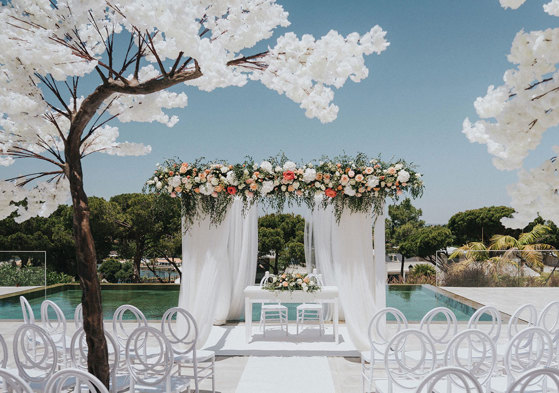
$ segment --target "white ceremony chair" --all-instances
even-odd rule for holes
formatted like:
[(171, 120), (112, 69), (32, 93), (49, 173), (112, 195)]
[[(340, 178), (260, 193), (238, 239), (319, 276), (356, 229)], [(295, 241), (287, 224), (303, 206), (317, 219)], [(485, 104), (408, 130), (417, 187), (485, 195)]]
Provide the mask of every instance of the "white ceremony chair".
[[(368, 327), (368, 335), (370, 346), (370, 351), (361, 352), (361, 358), (362, 372), (361, 370), (363, 392), (371, 391), (373, 380), (373, 370), (376, 360), (383, 360), (387, 345), (393, 335), (403, 330), (408, 328), (407, 319), (401, 311), (395, 308), (388, 307), (377, 311), (371, 320)], [(392, 316), (396, 322), (390, 325), (390, 334), (386, 322), (387, 316)]]
[[(518, 379), (525, 373), (543, 367), (549, 367), (552, 357), (551, 349), (552, 347), (552, 340), (548, 332), (541, 328), (537, 327), (533, 327), (522, 330), (516, 334), (510, 342), (504, 358), (504, 366), (506, 375), (502, 376), (493, 377), (491, 381), (491, 387), (493, 392), (499, 393), (504, 392)], [(542, 391), (537, 389), (532, 391)]]
[(24, 296), (20, 296), (19, 298), (23, 316), (24, 323), (36, 324), (35, 323), (35, 319), (33, 310), (28, 301)]
[[(136, 328), (148, 326), (147, 320), (142, 312), (137, 307), (126, 304), (117, 308), (114, 313), (112, 323), (113, 335), (120, 347), (123, 353), (129, 336)], [(130, 319), (124, 319), (128, 312), (134, 318)]]
[(538, 316), (537, 310), (535, 306), (531, 304), (525, 304), (516, 309), (516, 310), (511, 317), (508, 323), (507, 330), (508, 336), (509, 341), (518, 333), (522, 330), (530, 327), (537, 326)]
[[(445, 349), (450, 340), (456, 335), (458, 327), (456, 316), (451, 310), (445, 307), (437, 307), (429, 311), (422, 319), (421, 318), (419, 329), (425, 332), (433, 342), (437, 350), (437, 357), (442, 361)], [(442, 321), (437, 321), (433, 323), (439, 316), (442, 316)]]
[[(296, 306), (296, 331), (299, 335), (299, 330), (300, 324), (305, 324), (305, 321), (317, 324), (319, 325), (319, 335), (322, 335), (324, 331), (324, 308), (322, 303), (304, 303)], [(321, 287), (325, 285), (324, 284), (321, 275), (315, 273), (307, 274), (307, 277)]]
[(57, 372), (51, 377), (46, 385), (44, 392), (47, 393), (58, 393), (63, 391), (67, 391), (73, 387), (73, 391), (78, 393), (83, 391), (88, 392), (109, 393), (109, 392), (102, 382), (95, 376), (85, 371), (78, 369), (69, 368)]
[(74, 321), (75, 329), (77, 330), (83, 327), (83, 308), (82, 303), (81, 303), (76, 306), (74, 313)]
[(55, 343), (47, 332), (39, 326), (27, 323), (20, 326), (16, 331), (13, 342), (14, 358), (19, 376), (23, 378), (34, 391), (43, 392), (48, 379), (56, 372), (58, 365), (58, 352)]
[[(389, 393), (412, 392), (419, 387), (423, 379), (435, 369), (436, 361), (436, 350), (434, 344), (427, 334), (417, 329), (407, 329), (399, 332), (390, 340), (386, 348), (384, 358), (384, 362), (387, 378), (374, 378), (375, 392), (380, 393)], [(420, 354), (416, 359), (407, 355), (412, 351)]]
[[(50, 300), (44, 300), (41, 305), (41, 321), (43, 329), (48, 332), (48, 333), (54, 342), (59, 352), (59, 359), (61, 366), (66, 367), (68, 364), (68, 358), (67, 354), (69, 348), (70, 340), (66, 335), (67, 322), (63, 312), (57, 304)], [(53, 311), (55, 318), (51, 318), (50, 310)]]
[[(487, 333), (491, 338), (496, 345), (501, 335), (502, 322), (501, 318), (500, 313), (495, 307), (491, 306), (483, 306), (476, 311), (470, 318), (468, 322), (468, 329), (475, 329), (483, 331)], [(484, 316), (490, 317), (490, 321), (483, 321)]]
[[(129, 388), (130, 381), (127, 368), (125, 372), (119, 368), (121, 364), (120, 359), (120, 350), (116, 341), (109, 332), (105, 330), (104, 332), (107, 344), (109, 360), (110, 376), (110, 387), (109, 391), (112, 393), (122, 392)], [(74, 334), (71, 339), (70, 352), (71, 361), (74, 368), (79, 369), (84, 371), (88, 371), (88, 362), (87, 358), (88, 354), (88, 346), (86, 340), (85, 331), (80, 327)]]
[[(288, 333), (288, 311), (287, 307), (283, 305), (278, 302), (270, 303), (266, 303), (262, 302), (261, 305), (260, 328), (263, 329), (263, 334), (266, 335), (266, 324), (279, 324), (282, 331), (285, 327), (285, 333), (287, 337)], [(260, 287), (262, 288), (266, 282), (272, 278), (268, 271), (266, 272), (260, 283)]]
[(543, 393), (552, 392), (559, 392), (559, 369), (553, 368), (541, 368), (539, 369), (531, 370), (523, 375), (510, 386), (506, 393), (524, 393), (533, 392), (532, 386), (536, 384), (540, 384), (542, 389), (537, 392)]
[(5, 369), (8, 361), (8, 350), (6, 342), (4, 338), (0, 334), (0, 369)]
[[(456, 335), (449, 343), (444, 355), (444, 367), (456, 367), (465, 370), (483, 386), (486, 393), (491, 393), (491, 379), (494, 373), (497, 362), (497, 352), (495, 343), (492, 337), (488, 334), (482, 331), (475, 329), (468, 329)], [(465, 387), (453, 386), (453, 392), (466, 392)]]
[(29, 385), (21, 377), (16, 374), (2, 368), (0, 368), (0, 391), (4, 392), (17, 393), (33, 393), (33, 391)]
[(542, 328), (549, 332), (552, 337), (556, 335), (559, 330), (559, 301), (553, 301), (546, 305), (540, 314), (538, 319), (537, 326)]
[(459, 391), (467, 393), (483, 393), (482, 387), (476, 378), (473, 376), (466, 370), (456, 367), (444, 367), (434, 371), (423, 380), (417, 389), (415, 393), (429, 393), (434, 392), (441, 393), (445, 392), (452, 393)]
[(198, 337), (198, 330), (196, 322), (192, 314), (182, 308), (176, 307), (167, 310), (162, 318), (161, 327), (161, 331), (170, 343), (174, 354), (174, 360), (178, 367), (178, 372), (181, 376), (181, 369), (186, 366), (193, 369), (193, 377), (195, 385), (195, 392), (199, 393), (199, 383), (205, 379), (211, 379), (212, 388), (212, 392), (215, 393), (215, 352), (207, 350), (200, 350), (196, 348)]
[[(128, 368), (131, 376), (130, 383), (130, 392), (163, 392), (167, 393), (178, 392), (182, 392), (189, 389), (190, 380), (187, 376), (172, 375), (174, 364), (174, 356), (171, 344), (162, 332), (152, 327), (139, 327), (131, 333), (127, 341), (125, 354)], [(147, 355), (144, 348), (149, 344), (158, 349), (155, 356)]]

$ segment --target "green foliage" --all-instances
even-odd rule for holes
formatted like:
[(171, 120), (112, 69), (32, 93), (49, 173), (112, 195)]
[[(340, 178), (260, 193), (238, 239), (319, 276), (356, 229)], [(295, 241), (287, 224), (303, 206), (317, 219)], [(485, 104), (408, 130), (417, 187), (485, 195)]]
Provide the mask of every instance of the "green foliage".
[(415, 264), (409, 271), (408, 275), (412, 277), (420, 277), (425, 276), (429, 277), (436, 276), (436, 270), (434, 266), (429, 264)]
[(103, 275), (103, 278), (110, 282), (114, 283), (121, 281), (130, 280), (133, 275), (133, 266), (131, 262), (121, 263), (120, 261), (113, 259), (108, 259), (103, 262), (99, 268), (99, 272)]
[(504, 206), (490, 206), (457, 213), (451, 217), (448, 223), (448, 227), (454, 236), (456, 245), (461, 245), (472, 242), (485, 242), (495, 235), (500, 234), (515, 236), (519, 236), (519, 231), (506, 228), (499, 222), (502, 218), (511, 216), (515, 209)]
[(269, 214), (259, 218), (258, 222), (259, 226), (258, 239), (258, 252), (260, 258), (270, 255), (275, 255), (274, 259), (274, 263), (266, 267), (276, 273), (283, 270), (291, 263), (304, 264), (305, 260), (304, 249), (304, 233), (305, 221), (300, 215), (288, 214)]
[[(32, 266), (20, 267), (7, 263), (0, 264), (0, 286), (43, 286), (45, 281), (45, 274), (44, 267)], [(73, 277), (67, 274), (49, 270), (47, 270), (46, 279), (47, 285), (51, 285), (61, 283), (68, 283), (73, 281)]]
[(131, 280), (134, 274), (134, 270), (133, 265), (131, 262), (126, 262), (122, 264), (121, 265), (121, 269), (115, 273), (115, 279), (118, 281), (123, 282)]

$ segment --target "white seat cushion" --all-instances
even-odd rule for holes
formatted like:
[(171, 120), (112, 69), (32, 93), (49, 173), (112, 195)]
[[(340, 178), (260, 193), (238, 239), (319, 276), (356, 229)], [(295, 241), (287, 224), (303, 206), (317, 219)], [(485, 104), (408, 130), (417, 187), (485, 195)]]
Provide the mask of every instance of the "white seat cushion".
[[(207, 350), (197, 350), (196, 353), (196, 357), (198, 362), (209, 360), (215, 356), (215, 352)], [(180, 355), (175, 355), (175, 359), (177, 362), (188, 363), (192, 363), (193, 358), (192, 354), (194, 353), (190, 352), (188, 354)]]
[(318, 311), (323, 309), (322, 304), (316, 303), (307, 303), (297, 306), (297, 310), (316, 310)]
[(262, 310), (268, 311), (275, 310), (287, 310), (287, 307), (280, 304), (264, 304), (266, 305), (262, 305)]

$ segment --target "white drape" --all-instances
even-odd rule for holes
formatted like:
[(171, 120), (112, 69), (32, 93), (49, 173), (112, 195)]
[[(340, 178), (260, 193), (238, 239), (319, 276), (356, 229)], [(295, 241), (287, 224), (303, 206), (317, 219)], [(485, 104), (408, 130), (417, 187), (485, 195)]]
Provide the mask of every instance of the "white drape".
[(191, 312), (197, 321), (199, 333), (198, 346), (203, 346), (207, 339), (213, 324), (223, 324), (228, 319), (236, 319), (242, 314), (244, 298), (243, 290), (246, 286), (254, 283), (256, 270), (258, 239), (257, 214), (258, 210), (256, 204), (243, 215), (242, 201), (235, 199), (225, 218), (219, 225), (212, 224), (207, 216), (194, 223), (186, 232), (183, 227), (182, 251), (183, 259), (181, 284), (179, 298), (179, 306)]
[(313, 243), (312, 217), (308, 213), (305, 218), (304, 237), (305, 266), (308, 274), (312, 273), (314, 267), (316, 267), (315, 265), (313, 251), (314, 246)]
[(353, 344), (360, 350), (366, 350), (369, 346), (367, 335), (367, 329), (369, 322), (377, 308), (376, 301), (376, 287), (372, 238), (372, 214), (360, 213), (352, 213), (348, 210), (344, 211), (338, 224), (334, 215), (332, 207), (323, 208), (317, 204), (313, 213), (313, 231), (315, 246), (315, 256), (318, 269), (323, 274), (326, 284), (338, 286), (341, 306), (344, 312), (345, 321)]

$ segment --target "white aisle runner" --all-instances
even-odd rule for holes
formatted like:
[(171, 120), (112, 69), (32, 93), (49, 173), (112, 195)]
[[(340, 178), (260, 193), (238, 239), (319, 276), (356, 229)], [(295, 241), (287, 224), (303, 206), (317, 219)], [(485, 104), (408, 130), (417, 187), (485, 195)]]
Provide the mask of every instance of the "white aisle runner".
[(327, 357), (250, 357), (246, 365), (235, 393), (283, 393), (287, 392), (294, 393), (334, 393), (334, 385)]

